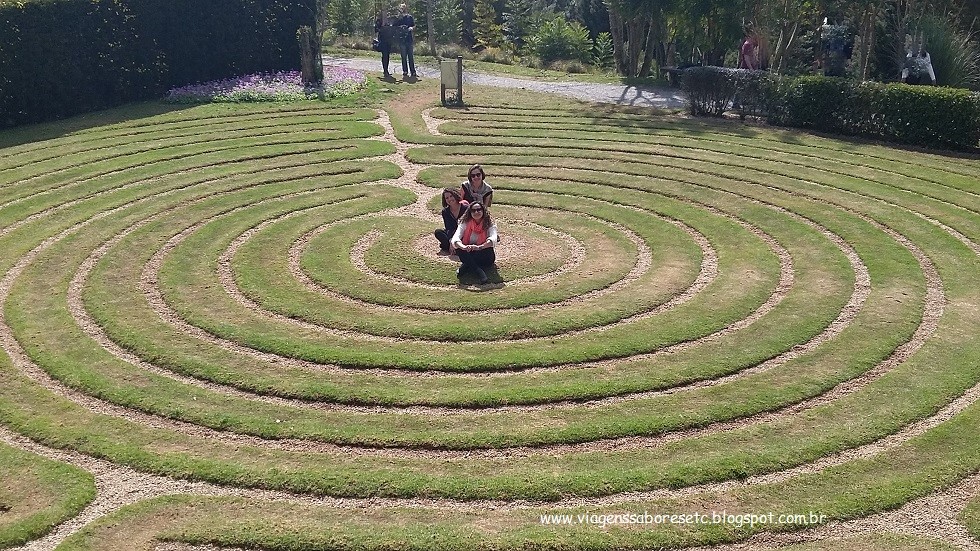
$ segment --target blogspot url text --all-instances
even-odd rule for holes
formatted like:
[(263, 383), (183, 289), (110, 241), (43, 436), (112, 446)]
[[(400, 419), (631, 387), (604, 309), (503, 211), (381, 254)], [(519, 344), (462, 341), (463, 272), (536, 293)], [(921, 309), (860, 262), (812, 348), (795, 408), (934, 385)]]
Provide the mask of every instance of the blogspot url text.
[(730, 513), (726, 511), (714, 511), (703, 513), (657, 514), (645, 511), (641, 513), (626, 513), (614, 514), (604, 513), (542, 514), (539, 521), (541, 525), (593, 525), (603, 528), (610, 526), (651, 525), (728, 525), (736, 528), (783, 524), (800, 525), (813, 525), (825, 523), (828, 517), (824, 514), (815, 512), (797, 513), (779, 513), (773, 512), (751, 513)]

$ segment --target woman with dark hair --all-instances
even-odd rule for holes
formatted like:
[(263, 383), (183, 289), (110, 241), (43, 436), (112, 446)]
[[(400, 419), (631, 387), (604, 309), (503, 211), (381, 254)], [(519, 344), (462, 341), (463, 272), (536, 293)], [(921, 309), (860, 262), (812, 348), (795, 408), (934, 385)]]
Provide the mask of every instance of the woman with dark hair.
[(440, 254), (453, 254), (451, 239), (457, 230), (459, 217), (463, 214), (468, 203), (466, 201), (462, 201), (458, 190), (445, 188), (442, 193), (442, 204), (443, 208), (441, 212), (444, 224), (444, 228), (435, 230), (434, 235), (440, 244)]
[(496, 226), (493, 222), (489, 212), (479, 201), (471, 204), (460, 219), (458, 227), (452, 239), (451, 243), (460, 259), (461, 265), (457, 272), (457, 277), (468, 271), (474, 272), (481, 284), (487, 283), (488, 279), (484, 269), (493, 265), (495, 261), (495, 255), (494, 246), (498, 240)]
[(379, 12), (375, 21), (375, 30), (377, 37), (378, 49), (381, 53), (383, 70), (385, 79), (392, 79), (389, 69), (389, 65), (390, 55), (393, 47), (397, 45), (396, 36), (398, 27), (394, 27), (383, 13)]
[(461, 187), (463, 191), (463, 198), (472, 204), (478, 202), (489, 208), (491, 204), (493, 190), (489, 184), (485, 181), (486, 175), (481, 165), (477, 164), (471, 167), (467, 173), (467, 181), (462, 183)]

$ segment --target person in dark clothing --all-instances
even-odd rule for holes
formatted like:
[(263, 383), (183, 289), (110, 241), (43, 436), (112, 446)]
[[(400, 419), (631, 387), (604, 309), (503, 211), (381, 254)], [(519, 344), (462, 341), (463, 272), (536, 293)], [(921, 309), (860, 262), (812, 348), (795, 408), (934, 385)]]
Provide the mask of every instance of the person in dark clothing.
[(414, 30), (415, 24), (413, 16), (408, 11), (407, 5), (403, 3), (399, 7), (400, 14), (395, 21), (395, 26), (399, 28), (401, 33), (400, 48), (401, 60), (403, 72), (403, 78), (408, 78), (409, 74), (414, 78), (418, 78), (416, 71), (414, 59)]
[(455, 233), (458, 226), (458, 220), (468, 206), (468, 202), (462, 200), (457, 190), (445, 188), (442, 194), (442, 202), (443, 208), (441, 212), (444, 224), (444, 228), (435, 230), (434, 234), (440, 245), (440, 254), (453, 254), (454, 252), (450, 241)]
[(383, 14), (379, 13), (375, 22), (375, 30), (381, 54), (383, 71), (385, 79), (392, 78), (389, 69), (389, 65), (390, 55), (393, 48), (398, 45), (398, 39), (399, 29), (391, 24)]

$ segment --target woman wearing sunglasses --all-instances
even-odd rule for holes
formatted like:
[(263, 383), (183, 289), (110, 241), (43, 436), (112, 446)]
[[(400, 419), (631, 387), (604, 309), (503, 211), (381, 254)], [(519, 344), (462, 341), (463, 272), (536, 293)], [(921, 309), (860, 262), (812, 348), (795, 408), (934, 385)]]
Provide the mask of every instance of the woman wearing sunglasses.
[(461, 184), (463, 192), (463, 199), (467, 201), (471, 204), (478, 202), (489, 208), (491, 204), (493, 190), (489, 184), (485, 181), (486, 175), (481, 165), (477, 164), (471, 167), (467, 174), (467, 181)]
[(457, 278), (469, 271), (474, 273), (478, 278), (481, 284), (487, 283), (488, 279), (484, 269), (493, 265), (495, 261), (494, 245), (498, 240), (497, 229), (486, 207), (478, 201), (471, 204), (460, 219), (458, 227), (451, 241), (453, 247), (462, 264), (457, 272)]

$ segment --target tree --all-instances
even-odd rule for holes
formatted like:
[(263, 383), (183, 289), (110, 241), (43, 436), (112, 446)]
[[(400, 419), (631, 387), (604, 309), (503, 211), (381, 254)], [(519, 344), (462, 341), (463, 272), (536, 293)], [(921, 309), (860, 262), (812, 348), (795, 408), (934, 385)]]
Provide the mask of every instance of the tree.
[(475, 0), (462, 0), (461, 21), (461, 39), (463, 44), (467, 46), (472, 46), (476, 44), (473, 25), (474, 20)]
[(324, 77), (320, 45), (320, 41), (316, 39), (314, 29), (308, 26), (301, 26), (297, 32), (301, 56), (301, 73), (304, 84), (308, 85), (322, 81)]
[(763, 66), (781, 74), (786, 72), (789, 60), (800, 41), (800, 37), (810, 21), (815, 21), (817, 6), (810, 0), (762, 0), (756, 3), (752, 19), (752, 32), (758, 36), (760, 45), (760, 56)]
[(473, 33), (477, 44), (486, 47), (495, 48), (499, 48), (503, 45), (504, 37), (503, 28), (498, 19), (496, 11), (491, 0), (475, 0), (473, 19)]
[(613, 44), (616, 71), (625, 76), (648, 76), (657, 45), (660, 41), (665, 27), (663, 23), (665, 12), (670, 6), (672, 0), (606, 0), (606, 6), (609, 14), (610, 28)]
[(432, 15), (426, 14), (425, 26), (432, 29), (427, 32), (433, 44), (459, 44), (461, 37), (461, 0), (426, 0), (431, 3)]
[(532, 5), (530, 0), (506, 0), (503, 16), (503, 31), (507, 39), (513, 46), (515, 51), (519, 53), (523, 53), (526, 45), (528, 36), (532, 34), (533, 30), (533, 12)]
[(859, 45), (858, 51), (859, 57), (859, 75), (862, 80), (867, 79), (869, 71), (872, 45), (875, 43), (875, 32), (878, 26), (878, 20), (884, 8), (884, 0), (866, 0), (855, 4), (859, 23), (858, 29)]
[(373, 21), (373, 17), (368, 16), (368, 6), (366, 0), (331, 0), (326, 6), (327, 17), (330, 23), (339, 35), (352, 35), (366, 29)]
[(436, 50), (434, 33), (433, 8), (434, 0), (425, 0), (425, 4), (426, 8), (425, 13), (426, 17), (427, 41), (430, 50), (430, 54), (434, 57), (436, 56)]

